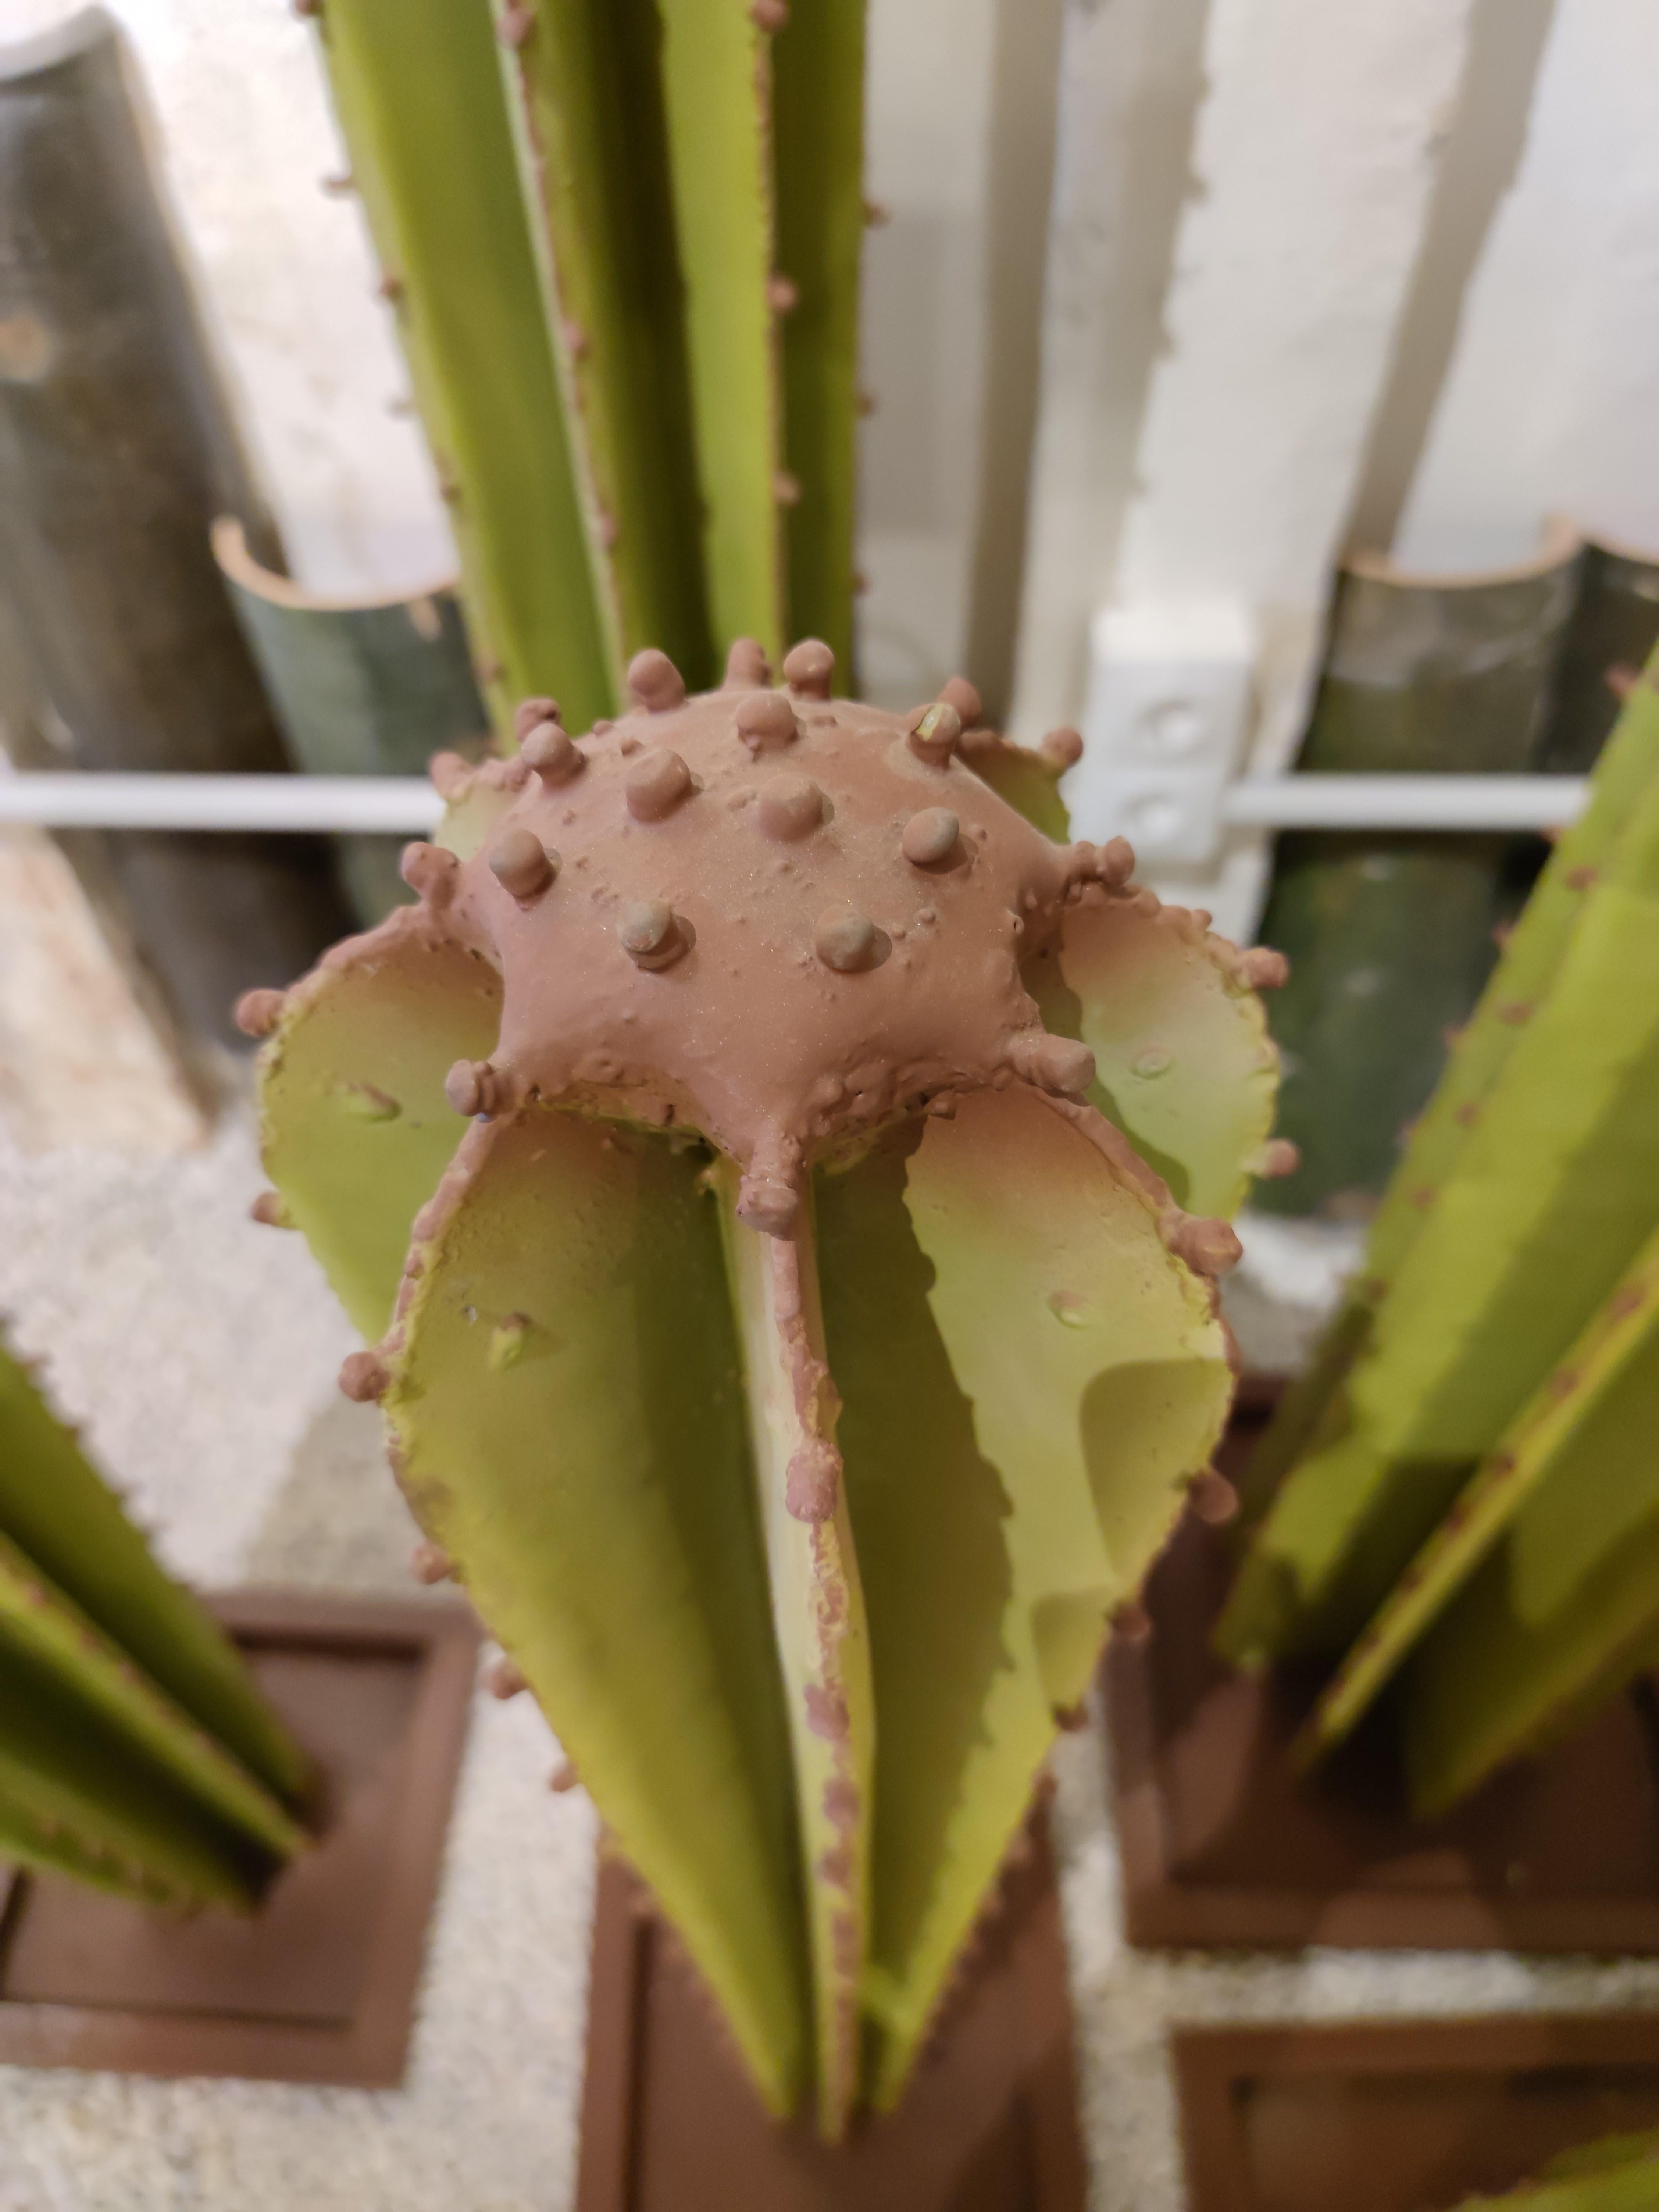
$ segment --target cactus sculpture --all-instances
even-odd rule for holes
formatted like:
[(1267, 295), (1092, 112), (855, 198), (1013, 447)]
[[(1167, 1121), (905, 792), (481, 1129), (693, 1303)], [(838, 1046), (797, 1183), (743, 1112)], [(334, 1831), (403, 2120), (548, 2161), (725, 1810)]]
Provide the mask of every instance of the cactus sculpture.
[(234, 1649), (197, 1602), (164, 1575), (69, 1431), (44, 1405), (27, 1370), (0, 1345), (0, 1855), (151, 1905), (252, 1906), (274, 1871), (307, 1843), (301, 1816), (309, 1779), (307, 1763), (256, 1691)]
[(1436, 1810), (1615, 1690), (1659, 1648), (1659, 699), (1654, 665), (1633, 690), (1601, 761), (1586, 816), (1560, 841), (1374, 1221), (1366, 1266), (1310, 1375), (1287, 1402), (1248, 1480), (1255, 1529), (1218, 1634), (1223, 1650), (1247, 1662), (1301, 1649), (1344, 1654), (1309, 1728), (1310, 1753), (1337, 1741), (1399, 1674), (1407, 1776), (1419, 1806)]
[(1238, 1250), (1224, 1220), (1252, 1170), (1270, 1167), (1274, 1060), (1254, 984), (1278, 979), (1277, 956), (1238, 952), (1129, 881), (1127, 847), (1056, 843), (998, 794), (999, 782), (1052, 823), (1066, 740), (1036, 756), (970, 732), (979, 704), (963, 683), (906, 719), (832, 696), (829, 648), (796, 645), (775, 689), (758, 645), (739, 641), (720, 690), (692, 698), (662, 653), (635, 659), (630, 713), (576, 741), (547, 699), (526, 702), (516, 759), (435, 765), (451, 805), (441, 838), (404, 856), (422, 902), (337, 948), (299, 986), (243, 1005), (262, 1054), (268, 1218), (302, 1229), (372, 1346), (348, 1362), (343, 1387), (381, 1404), (400, 1480), (422, 1527), (536, 1694), (616, 1838), (681, 1933), (772, 2111), (811, 2097), (831, 2138), (860, 2099), (895, 2102), (1021, 1824), (1059, 1717), (1083, 1698), (1109, 1619), (1133, 1597), (1193, 1485), (1199, 1510), (1226, 1510), (1231, 1492), (1206, 1469), (1232, 1385), (1212, 1281)]
[(577, 726), (615, 709), (629, 654), (659, 645), (698, 683), (714, 680), (718, 641), (752, 630), (775, 655), (790, 620), (850, 655), (859, 253), (866, 215), (861, 189), (864, 0), (304, 0), (319, 20), (334, 100), (454, 525), (475, 649), (498, 732), (526, 691), (556, 690)]

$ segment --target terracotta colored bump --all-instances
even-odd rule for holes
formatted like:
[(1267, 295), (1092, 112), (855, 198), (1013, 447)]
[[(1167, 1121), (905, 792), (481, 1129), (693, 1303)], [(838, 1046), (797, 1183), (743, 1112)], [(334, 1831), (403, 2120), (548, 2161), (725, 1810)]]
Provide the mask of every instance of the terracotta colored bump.
[(1230, 1272), (1243, 1256), (1243, 1248), (1234, 1231), (1223, 1220), (1185, 1214), (1174, 1225), (1167, 1239), (1170, 1249), (1194, 1272), (1213, 1277)]
[(572, 779), (585, 765), (585, 757), (568, 732), (550, 719), (531, 727), (522, 737), (521, 757), (546, 787), (556, 787)]
[(1109, 890), (1121, 890), (1129, 883), (1134, 871), (1135, 857), (1133, 848), (1126, 838), (1120, 836), (1110, 838), (1099, 850), (1096, 858), (1096, 873), (1097, 880)]
[(764, 834), (779, 842), (794, 842), (809, 835), (823, 823), (824, 813), (824, 794), (817, 784), (805, 776), (781, 773), (770, 778), (760, 789), (757, 811), (759, 825)]
[(498, 19), (497, 30), (501, 41), (510, 48), (516, 49), (525, 44), (534, 27), (533, 11), (527, 6), (515, 5), (506, 9)]
[(964, 729), (975, 728), (981, 724), (983, 714), (981, 697), (975, 686), (966, 678), (957, 676), (951, 678), (942, 686), (937, 696), (939, 702), (954, 707)]
[(1192, 1510), (1200, 1521), (1210, 1526), (1222, 1526), (1233, 1520), (1239, 1510), (1239, 1498), (1231, 1482), (1212, 1468), (1195, 1476), (1188, 1491)]
[(691, 773), (682, 756), (668, 749), (650, 748), (641, 753), (628, 774), (624, 788), (629, 814), (641, 823), (657, 822), (667, 817), (695, 788)]
[(1085, 1097), (1096, 1078), (1096, 1059), (1090, 1048), (1080, 1042), (1037, 1030), (1027, 1030), (1016, 1035), (1009, 1048), (1009, 1062), (1021, 1077), (1046, 1091), (1066, 1097)]
[(338, 1386), (343, 1394), (356, 1403), (376, 1402), (384, 1394), (390, 1382), (389, 1371), (379, 1354), (370, 1350), (360, 1350), (349, 1355), (339, 1370)]
[(683, 677), (667, 654), (656, 648), (647, 648), (635, 655), (628, 668), (627, 679), (630, 694), (651, 713), (670, 712), (685, 703), (686, 690)]
[(258, 1193), (249, 1207), (250, 1218), (261, 1224), (283, 1229), (291, 1228), (293, 1224), (285, 1203), (276, 1191), (270, 1189)]
[(799, 299), (799, 287), (788, 276), (781, 273), (775, 273), (767, 281), (766, 295), (768, 305), (776, 313), (786, 316), (798, 306)]
[(441, 1547), (429, 1541), (422, 1541), (414, 1547), (409, 1563), (410, 1571), (414, 1579), (424, 1585), (431, 1586), (453, 1577), (454, 1571), (451, 1558)]
[(941, 700), (915, 711), (908, 721), (908, 739), (911, 750), (931, 765), (946, 766), (962, 736), (962, 720), (955, 706)]
[(802, 496), (802, 489), (799, 478), (787, 471), (778, 471), (773, 477), (773, 495), (778, 505), (788, 508), (799, 504)]
[(493, 1071), (488, 1062), (472, 1062), (462, 1060), (453, 1063), (445, 1079), (444, 1088), (446, 1098), (455, 1111), (469, 1117), (490, 1111), (494, 1095)]
[(855, 972), (871, 965), (876, 949), (876, 931), (869, 917), (844, 904), (828, 908), (819, 915), (814, 927), (814, 949), (820, 962), (840, 973)]
[(531, 731), (544, 722), (559, 723), (562, 718), (559, 702), (549, 696), (529, 696), (520, 703), (514, 710), (514, 729), (515, 737), (521, 744)]
[(262, 1039), (271, 1034), (278, 1024), (285, 1001), (285, 993), (275, 988), (255, 988), (243, 993), (235, 1002), (233, 1018), (239, 1030), (252, 1038)]
[(830, 698), (836, 658), (831, 648), (820, 640), (808, 639), (797, 643), (785, 657), (781, 672), (789, 688), (800, 696), (825, 700)]
[(1060, 726), (1047, 733), (1039, 744), (1038, 752), (1057, 774), (1065, 772), (1079, 760), (1085, 749), (1081, 732), (1071, 726)]
[(520, 902), (534, 900), (548, 889), (557, 873), (559, 856), (547, 848), (528, 829), (516, 825), (505, 829), (496, 838), (489, 856), (489, 866), (506, 891)]
[(486, 1672), (485, 1681), (491, 1695), (498, 1699), (506, 1700), (516, 1696), (527, 1687), (527, 1679), (514, 1662), (504, 1654), (496, 1658)]
[(725, 673), (725, 684), (727, 688), (753, 688), (768, 685), (770, 681), (770, 669), (764, 649), (756, 639), (740, 636), (732, 642), (728, 653)]
[(798, 740), (801, 727), (789, 697), (781, 691), (758, 690), (738, 702), (733, 718), (738, 734), (751, 753), (780, 750)]
[(1116, 1608), (1111, 1617), (1112, 1632), (1130, 1645), (1139, 1645), (1148, 1641), (1153, 1632), (1152, 1620), (1142, 1604), (1130, 1600)]
[(616, 932), (623, 947), (637, 966), (647, 969), (659, 969), (674, 963), (689, 948), (693, 937), (689, 926), (663, 901), (643, 901), (630, 902), (624, 909)]
[(1261, 1178), (1270, 1179), (1286, 1177), (1295, 1173), (1301, 1164), (1300, 1149), (1294, 1141), (1282, 1138), (1273, 1138), (1263, 1148), (1261, 1164), (1257, 1171)]
[(1247, 949), (1241, 956), (1241, 968), (1244, 979), (1250, 988), (1257, 990), (1279, 988), (1288, 980), (1290, 970), (1289, 962), (1283, 953), (1264, 945)]
[(932, 806), (912, 816), (905, 824), (900, 842), (905, 859), (920, 868), (936, 867), (957, 852), (961, 828), (957, 815), (949, 809)]
[(799, 1193), (783, 1178), (769, 1174), (745, 1174), (741, 1181), (736, 1210), (739, 1218), (750, 1227), (774, 1237), (787, 1237), (793, 1231), (799, 1214)]
[(447, 849), (422, 841), (415, 841), (405, 846), (400, 857), (399, 872), (404, 880), (425, 902), (438, 902), (453, 889), (459, 868), (456, 854)]
[(566, 1756), (550, 1778), (549, 1788), (555, 1793), (566, 1794), (580, 1785), (576, 1766), (569, 1758)]
[(789, 18), (787, 0), (753, 0), (749, 11), (750, 21), (763, 32), (776, 33), (787, 27)]

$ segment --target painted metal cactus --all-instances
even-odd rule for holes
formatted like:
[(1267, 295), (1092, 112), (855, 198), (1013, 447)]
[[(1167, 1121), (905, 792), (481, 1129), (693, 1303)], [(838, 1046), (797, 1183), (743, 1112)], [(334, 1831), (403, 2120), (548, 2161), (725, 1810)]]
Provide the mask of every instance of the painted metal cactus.
[(1207, 1466), (1232, 1387), (1212, 1281), (1239, 1249), (1224, 1219), (1252, 1170), (1271, 1166), (1274, 1057), (1255, 988), (1278, 970), (1131, 884), (1128, 848), (1056, 842), (1016, 807), (1054, 817), (1073, 738), (1032, 756), (971, 729), (978, 702), (962, 683), (907, 719), (833, 696), (829, 648), (798, 644), (774, 689), (759, 646), (739, 642), (719, 690), (693, 698), (661, 653), (635, 659), (630, 713), (577, 739), (545, 699), (520, 709), (521, 752), (476, 770), (436, 763), (451, 805), (439, 841), (405, 855), (421, 903), (337, 949), (295, 990), (244, 1006), (262, 1054), (268, 1217), (302, 1229), (371, 1346), (348, 1363), (344, 1387), (381, 1403), (399, 1476), (417, 1517), (534, 1692), (617, 1838), (682, 1933), (769, 2106), (782, 2113), (810, 2094), (831, 2136), (860, 2099), (896, 2099), (1021, 1824), (1060, 1717), (1084, 1697), (1104, 1636), (1188, 1498), (1213, 1515), (1231, 1501)]
[(1397, 1677), (1408, 1777), (1419, 1807), (1435, 1811), (1474, 1787), (1504, 1759), (1540, 1745), (1630, 1677), (1659, 1644), (1659, 696), (1654, 665), (1632, 691), (1598, 769), (1589, 810), (1554, 853), (1377, 1213), (1363, 1273), (1310, 1373), (1270, 1432), (1247, 1487), (1255, 1528), (1219, 1632), (1223, 1650), (1249, 1663), (1299, 1648), (1342, 1655), (1305, 1738), (1310, 1755), (1338, 1741)]
[(256, 1689), (238, 1654), (198, 1603), (163, 1573), (76, 1442), (40, 1398), (29, 1371), (0, 1345), (0, 1855), (153, 1905), (252, 1906), (275, 1870), (308, 1842), (301, 1815), (309, 1782), (307, 1763)]

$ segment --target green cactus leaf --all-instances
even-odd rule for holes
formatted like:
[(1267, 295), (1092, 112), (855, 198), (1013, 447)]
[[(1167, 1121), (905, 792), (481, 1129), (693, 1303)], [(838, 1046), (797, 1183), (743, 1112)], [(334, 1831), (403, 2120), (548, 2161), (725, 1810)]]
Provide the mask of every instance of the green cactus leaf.
[[(481, 1613), (522, 1670), (621, 1846), (682, 1934), (771, 2110), (792, 2110), (811, 2076), (810, 2011), (789, 1746), (757, 1518), (738, 1341), (726, 1285), (717, 1200), (705, 1186), (702, 1152), (668, 1138), (536, 1108), (472, 1125), (416, 1239), (384, 1401), (405, 1493), (428, 1534), (450, 1555)], [(511, 1324), (522, 1338), (516, 1358), (492, 1359), (497, 1331)]]
[(1313, 1756), (1348, 1733), (1431, 1622), (1449, 1604), (1500, 1539), (1510, 1543), (1510, 1595), (1521, 1619), (1534, 1623), (1549, 1618), (1600, 1559), (1659, 1511), (1659, 1462), (1637, 1426), (1645, 1369), (1659, 1376), (1659, 1235), (1656, 1233), (1604, 1306), (1488, 1455), (1328, 1683), (1305, 1732), (1304, 1749)]
[[(1415, 1802), (1436, 1811), (1463, 1796), (1498, 1765), (1559, 1735), (1639, 1668), (1659, 1630), (1659, 1472), (1653, 1449), (1659, 1407), (1659, 1238), (1654, 1239), (1644, 1270), (1624, 1285), (1642, 1302), (1620, 1313), (1617, 1297), (1567, 1364), (1540, 1395), (1530, 1436), (1516, 1424), (1516, 1498), (1457, 1595), (1437, 1615), (1413, 1645), (1403, 1683), (1407, 1771)], [(1492, 1479), (1502, 1495), (1509, 1471), (1500, 1465)], [(1529, 1441), (1542, 1464), (1534, 1468), (1526, 1453)]]
[(574, 728), (615, 710), (621, 680), (617, 641), (606, 634), (560, 400), (559, 383), (514, 158), (489, 0), (331, 0), (318, 18), (336, 107), (359, 193), (395, 301), (416, 396), (450, 506), (471, 638), (482, 686), (499, 732), (510, 732), (512, 703), (530, 694), (558, 696)]
[(1453, 1171), (1484, 1101), (1496, 1085), (1522, 1031), (1510, 1017), (1514, 1006), (1540, 1003), (1554, 981), (1591, 887), (1607, 864), (1644, 791), (1659, 777), (1659, 659), (1646, 681), (1634, 687), (1601, 758), (1584, 814), (1562, 833), (1508, 939), (1487, 988), (1453, 1053), (1442, 1081), (1415, 1127), (1370, 1229), (1364, 1274), (1372, 1301), (1396, 1273), (1425, 1219), (1424, 1194), (1439, 1188)]
[(790, 629), (828, 642), (843, 670), (852, 669), (860, 274), (866, 211), (863, 188), (865, 0), (808, 0), (792, 8), (787, 23), (773, 39), (773, 149), (777, 202), (778, 264), (798, 294), (781, 330), (786, 466), (799, 493), (786, 520)]
[[(415, 1215), (432, 1194), (459, 1139), (461, 1124), (443, 1095), (444, 1077), (456, 1060), (483, 1060), (494, 1048), (500, 1021), (501, 984), (493, 969), (441, 936), (427, 908), (401, 909), (374, 933), (349, 941), (289, 994), (281, 1023), (260, 1059), (264, 1160), (294, 1224), (302, 1231), (351, 1321), (370, 1340), (380, 1335), (390, 1319)], [(391, 1115), (361, 1110), (369, 1094), (396, 1107)]]
[(1279, 1062), (1259, 998), (1243, 977), (1233, 949), (1207, 933), (1184, 908), (1157, 906), (1150, 893), (1114, 896), (1094, 890), (1066, 910), (1058, 948), (1027, 965), (1027, 981), (1050, 1030), (1080, 1037), (1095, 1054), (1097, 1073), (1090, 1097), (1169, 1185), (1176, 1203), (1198, 1214), (1229, 1218), (1236, 1212), (1261, 1164), (1274, 1118)]
[(614, 0), (598, 9), (580, 0), (538, 0), (531, 33), (504, 48), (525, 192), (568, 404), (566, 415), (591, 500), (595, 559), (626, 658), (647, 645), (666, 650), (694, 690), (715, 680), (699, 553), (700, 519), (680, 277), (676, 252), (659, 60), (661, 31), (654, 0)]
[(1284, 1484), (1258, 1529), (1219, 1630), (1220, 1648), (1242, 1661), (1292, 1648), (1338, 1648), (1358, 1632), (1476, 1467), (1630, 1266), (1650, 1223), (1631, 1194), (1659, 1187), (1659, 1120), (1651, 1105), (1659, 1085), (1659, 779), (1653, 779), (1591, 890), (1542, 1002), (1511, 1009), (1519, 1034), (1445, 1184), (1437, 1192), (1309, 1452)]
[(149, 1757), (131, 1735), (68, 1686), (60, 1671), (0, 1633), (0, 1848), (27, 1863), (59, 1871), (148, 1903), (227, 1905), (236, 1910), (251, 1910), (277, 1860), (237, 1831), (213, 1819), (197, 1796)]
[(870, 1629), (878, 1717), (871, 1950), (866, 1997), (878, 2037), (872, 2094), (882, 2106), (896, 2101), (1005, 1855), (1016, 1839), (1061, 1709), (1087, 1690), (1111, 1610), (1133, 1594), (1180, 1508), (1183, 1482), (1207, 1463), (1231, 1399), (1231, 1376), (1210, 1288), (1167, 1253), (1158, 1228), (1158, 1203), (1120, 1138), (1097, 1119), (1012, 1086), (963, 1099), (954, 1115), (897, 1133), (848, 1172), (817, 1179), (823, 1291), (830, 1362), (845, 1404), (839, 1431)]
[[(180, 1737), (190, 1731), (169, 1722), (167, 1732), (180, 1756), (200, 1757), (227, 1779), (234, 1759), (276, 1797), (295, 1802), (307, 1781), (307, 1764), (255, 1689), (239, 1655), (204, 1608), (161, 1571), (70, 1431), (53, 1417), (21, 1364), (0, 1344), (0, 1556), (14, 1571), (0, 1579), (10, 1590), (43, 1582), (61, 1595), (60, 1614), (92, 1625), (155, 1684), (160, 1700), (215, 1736), (228, 1755), (222, 1767), (205, 1747), (187, 1753)], [(158, 1698), (135, 1694), (153, 1715)], [(246, 1783), (251, 1797), (264, 1801), (252, 1782)], [(100, 1640), (100, 1666), (108, 1653)]]
[(1593, 887), (1647, 788), (1659, 775), (1659, 660), (1645, 680), (1634, 688), (1601, 754), (1584, 815), (1562, 834), (1516, 921), (1479, 1004), (1451, 1054), (1441, 1082), (1416, 1124), (1370, 1230), (1364, 1267), (1322, 1343), (1314, 1368), (1287, 1395), (1252, 1461), (1243, 1493), (1246, 1519), (1257, 1518), (1328, 1413), (1340, 1425), (1342, 1410), (1334, 1401), (1343, 1378), (1370, 1334), (1369, 1316), (1382, 1298), (1428, 1216), (1425, 1202), (1453, 1174), (1470, 1133), (1522, 1034), (1511, 1010), (1542, 1002), (1552, 985)]
[(1659, 2198), (1659, 2175), (1654, 2168), (1659, 2152), (1655, 2138), (1645, 2138), (1645, 2147), (1612, 2164), (1577, 2171), (1560, 2179), (1545, 2179), (1500, 2197), (1465, 2199), (1457, 2212), (1650, 2212)]
[(791, 1240), (774, 1239), (737, 1219), (738, 1170), (726, 1161), (717, 1167), (728, 1273), (741, 1336), (773, 1617), (788, 1711), (814, 1992), (819, 2130), (830, 2141), (844, 2134), (860, 2090), (860, 1994), (867, 1906), (868, 1839), (874, 1729), (867, 1633), (845, 1493), (835, 1448), (836, 1401), (824, 1357), (811, 1208)]
[(55, 1588), (17, 1546), (0, 1535), (0, 1643), (21, 1651), (140, 1752), (166, 1769), (179, 1786), (203, 1800), (215, 1816), (246, 1832), (280, 1858), (307, 1847), (307, 1835), (281, 1804), (187, 1714), (159, 1690), (88, 1616)]
[(1540, 2179), (1547, 2181), (1565, 2180), (1599, 2174), (1644, 2160), (1659, 2160), (1659, 2130), (1611, 2136), (1560, 2154), (1542, 2169)]
[(1036, 750), (999, 738), (975, 738), (963, 748), (965, 763), (1020, 815), (1058, 844), (1069, 842), (1071, 832), (1068, 810), (1059, 789), (1060, 765)]
[(777, 494), (783, 459), (779, 343), (769, 287), (775, 272), (769, 42), (743, 0), (659, 0), (663, 29), (661, 66), (679, 259), (684, 282), (692, 407), (704, 517), (705, 569), (715, 644), (721, 649), (739, 635), (755, 637), (774, 659), (782, 652), (785, 629), (783, 544)]

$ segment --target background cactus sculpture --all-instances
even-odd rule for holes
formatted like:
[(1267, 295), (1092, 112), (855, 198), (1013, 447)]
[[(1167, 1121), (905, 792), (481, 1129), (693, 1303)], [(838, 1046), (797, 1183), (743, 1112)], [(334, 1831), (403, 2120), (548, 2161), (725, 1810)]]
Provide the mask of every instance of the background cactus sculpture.
[(1310, 1727), (1310, 1750), (1337, 1741), (1399, 1674), (1408, 1775), (1419, 1805), (1435, 1810), (1567, 1723), (1644, 1665), (1659, 1639), (1659, 698), (1653, 666), (1632, 691), (1598, 768), (1589, 811), (1559, 843), (1375, 1219), (1365, 1267), (1309, 1378), (1289, 1399), (1249, 1477), (1257, 1526), (1219, 1634), (1224, 1650), (1251, 1662), (1297, 1649), (1344, 1654)]
[(550, 0), (313, 0), (337, 111), (454, 526), (475, 653), (498, 731), (526, 691), (556, 690), (577, 726), (615, 709), (629, 654), (664, 646), (696, 684), (714, 680), (719, 642), (751, 630), (775, 656), (789, 624), (821, 632), (846, 664), (851, 652), (858, 279), (862, 228), (863, 0), (818, 0), (792, 13), (782, 0), (617, 0), (601, 9)]
[(860, 2098), (896, 2101), (1026, 1810), (1058, 1720), (1086, 1691), (1108, 1622), (1133, 1596), (1189, 1492), (1213, 1515), (1231, 1495), (1206, 1468), (1232, 1387), (1212, 1280), (1238, 1252), (1222, 1218), (1267, 1153), (1274, 1059), (1254, 985), (1278, 970), (1131, 884), (1128, 848), (1056, 843), (997, 794), (999, 781), (1051, 823), (1068, 740), (1030, 756), (976, 732), (977, 701), (961, 682), (908, 720), (833, 696), (828, 647), (798, 644), (774, 689), (759, 645), (738, 641), (720, 690), (692, 698), (662, 653), (634, 659), (631, 712), (577, 741), (547, 699), (526, 702), (517, 759), (436, 766), (451, 805), (442, 838), (404, 857), (422, 902), (337, 950), (286, 998), (258, 994), (241, 1012), (263, 1054), (268, 1218), (301, 1228), (373, 1346), (349, 1361), (343, 1386), (381, 1402), (400, 1479), (419, 1520), (539, 1699), (620, 1844), (681, 1931), (770, 2107), (784, 2113), (810, 2092), (832, 2137)]
[(252, 1905), (276, 1868), (307, 1842), (300, 1816), (308, 1780), (307, 1763), (256, 1691), (238, 1656), (210, 1617), (161, 1571), (76, 1442), (40, 1400), (27, 1371), (0, 1346), (0, 1855), (151, 1904)]

